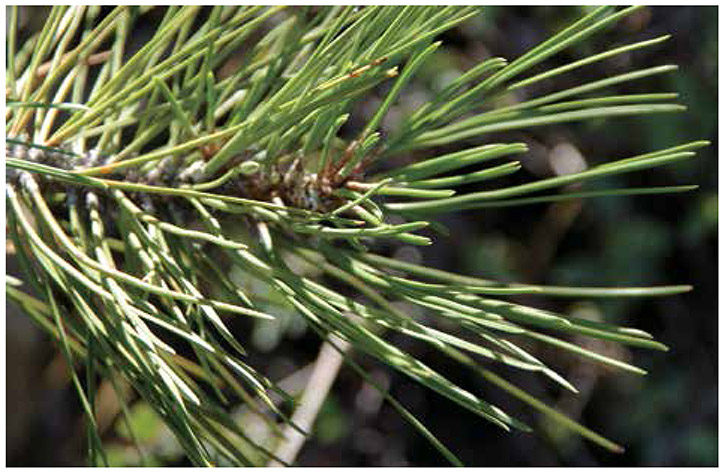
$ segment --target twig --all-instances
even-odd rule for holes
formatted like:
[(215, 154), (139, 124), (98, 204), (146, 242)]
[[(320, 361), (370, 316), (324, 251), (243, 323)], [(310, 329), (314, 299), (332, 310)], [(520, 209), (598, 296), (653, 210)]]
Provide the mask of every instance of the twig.
[[(342, 364), (343, 360), (343, 353), (348, 351), (351, 344), (331, 335), (332, 343), (325, 341), (321, 347), (299, 405), (292, 418), (293, 423), (306, 432), (310, 432), (322, 405), (325, 401)], [(301, 433), (289, 425), (284, 428), (282, 440), (276, 449), (275, 454), (278, 458), (289, 464), (293, 463), (304, 444), (305, 438)], [(277, 461), (273, 460), (267, 466), (272, 467), (279, 467), (284, 466)]]
[[(85, 60), (85, 64), (89, 66), (99, 65), (103, 63), (109, 59), (111, 55), (111, 50), (95, 53), (88, 56)], [(40, 78), (44, 77), (50, 70), (51, 64), (52, 66), (52, 61), (47, 61), (39, 66), (36, 71), (36, 76)], [(67, 58), (71, 54), (70, 52), (65, 54), (61, 58), (61, 62)]]

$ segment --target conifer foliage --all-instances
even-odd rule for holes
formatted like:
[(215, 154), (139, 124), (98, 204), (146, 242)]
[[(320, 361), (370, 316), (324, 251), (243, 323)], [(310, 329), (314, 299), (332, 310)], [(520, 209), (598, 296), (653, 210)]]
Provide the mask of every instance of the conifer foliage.
[[(591, 197), (682, 192), (695, 186), (566, 191), (565, 185), (675, 163), (692, 157), (706, 142), (694, 142), (628, 157), (616, 157), (577, 173), (508, 186), (495, 185), (495, 179), (518, 172), (527, 144), (491, 142), (491, 133), (569, 122), (684, 111), (673, 93), (611, 95), (608, 89), (676, 70), (673, 65), (653, 65), (538, 96), (519, 93), (532, 85), (636, 49), (658, 47), (668, 36), (607, 48), (593, 37), (640, 8), (597, 7), (518, 58), (487, 58), (438, 90), (415, 110), (400, 110), (397, 103), (420, 68), (441, 48), (440, 35), (485, 10), (474, 7), (391, 6), (283, 7), (240, 6), (118, 7), (59, 6), (51, 8), (42, 29), (31, 33), (19, 28), (18, 7), (8, 9), (6, 88), (6, 190), (8, 234), (25, 279), (7, 278), (7, 296), (53, 338), (65, 358), (87, 418), (90, 463), (101, 466), (108, 462), (93, 408), (99, 382), (110, 382), (122, 406), (120, 423), (130, 410), (127, 385), (163, 419), (192, 463), (199, 465), (259, 465), (294, 461), (277, 454), (284, 428), (310, 434), (292, 419), (299, 402), (247, 362), (249, 324), (275, 324), (280, 314), (292, 314), (317, 333), (320, 341), (342, 354), (346, 367), (375, 384), (353, 357), (362, 352), (505, 430), (530, 428), (477, 393), (464, 389), (391, 342), (389, 334), (400, 333), (469, 368), (469, 372), (608, 450), (622, 448), (550, 408), (504, 378), (500, 366), (524, 370), (574, 392), (576, 387), (524, 347), (542, 343), (637, 376), (644, 370), (567, 341), (571, 333), (658, 351), (667, 348), (644, 331), (574, 318), (514, 303), (509, 297), (526, 293), (552, 297), (625, 297), (669, 295), (690, 290), (688, 286), (637, 288), (583, 288), (501, 283), (438, 270), (387, 257), (389, 246), (446, 244), (434, 220), (438, 214)], [(399, 401), (382, 392), (384, 398), (454, 465), (461, 462)], [(583, 41), (591, 41), (599, 52), (562, 66), (544, 68), (547, 59)], [(258, 415), (272, 433), (261, 440), (231, 415), (239, 404)], [(374, 105), (360, 122), (360, 104)], [(145, 38), (142, 25), (155, 24)]]

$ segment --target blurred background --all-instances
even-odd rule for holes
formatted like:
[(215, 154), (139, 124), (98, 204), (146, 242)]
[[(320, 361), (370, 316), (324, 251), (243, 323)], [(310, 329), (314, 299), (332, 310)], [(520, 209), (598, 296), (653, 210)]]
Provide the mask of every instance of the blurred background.
[[(693, 284), (693, 293), (653, 299), (589, 300), (518, 297), (515, 301), (563, 313), (640, 327), (671, 348), (668, 353), (650, 352), (587, 339), (576, 341), (612, 356), (632, 361), (650, 373), (644, 377), (615, 373), (552, 350), (539, 353), (577, 386), (581, 393), (575, 397), (527, 373), (503, 372), (515, 383), (598, 432), (626, 446), (624, 455), (611, 454), (569, 435), (430, 349), (400, 337), (395, 342), (450, 378), (537, 427), (534, 434), (504, 432), (367, 357), (357, 356), (361, 364), (469, 466), (714, 466), (718, 464), (718, 114), (718, 7), (656, 7), (637, 12), (612, 28), (544, 63), (546, 69), (614, 47), (670, 33), (674, 36), (664, 44), (622, 55), (540, 83), (530, 94), (541, 94), (642, 67), (677, 63), (681, 70), (624, 85), (614, 93), (677, 91), (689, 112), (544, 127), (485, 138), (491, 141), (525, 141), (531, 149), (523, 158), (525, 169), (506, 183), (527, 181), (704, 138), (714, 143), (700, 152), (697, 159), (658, 169), (594, 182), (589, 188), (699, 184), (699, 191), (667, 196), (615, 197), (469, 212), (439, 217), (453, 234), (439, 237), (431, 248), (388, 248), (388, 254), (450, 271), (506, 281), (575, 286)], [(11, 305), (7, 309), (7, 464), (15, 466), (84, 464), (84, 429), (77, 399), (50, 341)], [(306, 444), (297, 462), (302, 466), (447, 466), (443, 458), (356, 374), (343, 368), (315, 426), (316, 437)], [(480, 15), (441, 36), (446, 46), (426, 65), (398, 108), (411, 111), (424, 97), (481, 60), (494, 55), (514, 59), (584, 13), (579, 7), (489, 7)], [(246, 333), (257, 349), (249, 361), (274, 380), (283, 379), (289, 390), (302, 389), (318, 349), (318, 339), (290, 316), (279, 327), (257, 326)], [(146, 406), (137, 402), (132, 413), (145, 441), (153, 447), (152, 464), (185, 465), (179, 449)], [(116, 464), (134, 464), (126, 433), (108, 422), (106, 439)], [(9, 273), (18, 274), (13, 259), (7, 259)], [(357, 114), (362, 124), (366, 108)]]

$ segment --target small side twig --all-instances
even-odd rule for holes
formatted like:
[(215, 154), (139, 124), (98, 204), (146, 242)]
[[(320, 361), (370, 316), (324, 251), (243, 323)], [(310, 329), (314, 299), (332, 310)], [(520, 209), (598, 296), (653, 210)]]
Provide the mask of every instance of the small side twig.
[[(89, 66), (99, 65), (107, 61), (111, 56), (112, 52), (109, 50), (96, 53), (92, 54), (85, 58), (85, 64)], [(52, 66), (52, 61), (47, 61), (39, 66), (36, 71), (36, 76), (40, 78), (44, 77), (50, 70), (51, 64)], [(64, 61), (73, 53), (71, 52), (62, 55), (60, 62)]]
[[(332, 342), (323, 342), (298, 407), (292, 417), (292, 422), (306, 432), (310, 432), (317, 416), (336, 378), (343, 361), (343, 354), (349, 350), (351, 344), (331, 335)], [(305, 441), (305, 437), (288, 424), (283, 431), (283, 437), (276, 449), (275, 455), (288, 464), (293, 464)], [(272, 467), (280, 467), (284, 465), (273, 459), (267, 466)]]

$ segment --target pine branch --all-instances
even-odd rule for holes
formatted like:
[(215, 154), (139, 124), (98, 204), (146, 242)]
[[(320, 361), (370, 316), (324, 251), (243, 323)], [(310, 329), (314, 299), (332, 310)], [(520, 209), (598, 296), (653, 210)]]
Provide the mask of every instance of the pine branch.
[[(392, 343), (391, 332), (414, 339), (603, 448), (620, 452), (621, 447), (557, 412), (495, 373), (493, 367), (507, 367), (537, 374), (574, 393), (576, 388), (519, 340), (545, 344), (638, 376), (645, 370), (568, 341), (566, 333), (661, 351), (668, 349), (643, 330), (569, 317), (508, 301), (516, 294), (579, 298), (661, 296), (687, 292), (691, 286), (587, 288), (498, 283), (395, 260), (383, 255), (385, 246), (436, 244), (426, 231), (441, 213), (602, 197), (686, 192), (696, 188), (690, 185), (590, 190), (565, 188), (612, 176), (675, 164), (691, 158), (709, 142), (697, 141), (625, 158), (612, 157), (603, 164), (571, 174), (514, 185), (506, 185), (505, 176), (519, 172), (527, 144), (491, 142), (491, 134), (564, 123), (685, 111), (674, 93), (618, 93), (620, 87), (678, 69), (675, 65), (650, 66), (533, 97), (527, 87), (624, 53), (662, 44), (667, 35), (606, 50), (541, 71), (544, 62), (590, 38), (641, 8), (598, 7), (516, 59), (490, 58), (449, 81), (415, 110), (404, 110), (399, 101), (444, 45), (437, 38), (478, 14), (477, 7), (388, 6), (351, 7), (171, 6), (154, 18), (155, 7), (53, 7), (39, 32), (21, 32), (17, 7), (10, 7), (7, 47), (6, 180), (8, 231), (26, 280), (8, 279), (7, 295), (60, 346), (87, 418), (90, 462), (108, 463), (92, 409), (99, 378), (123, 379), (164, 422), (194, 465), (283, 465), (293, 463), (343, 362), (369, 382), (369, 376), (352, 356), (362, 352), (505, 430), (530, 430), (527, 425)], [(289, 317), (299, 320), (325, 340), (300, 404), (249, 364), (248, 325), (278, 327)], [(398, 401), (375, 385), (386, 401), (452, 464), (462, 462)], [(271, 436), (260, 440), (229, 414), (239, 404), (256, 414)], [(128, 48), (145, 20), (155, 27), (136, 52)], [(365, 113), (362, 105), (378, 94), (378, 103)], [(86, 383), (78, 374), (85, 356)]]

